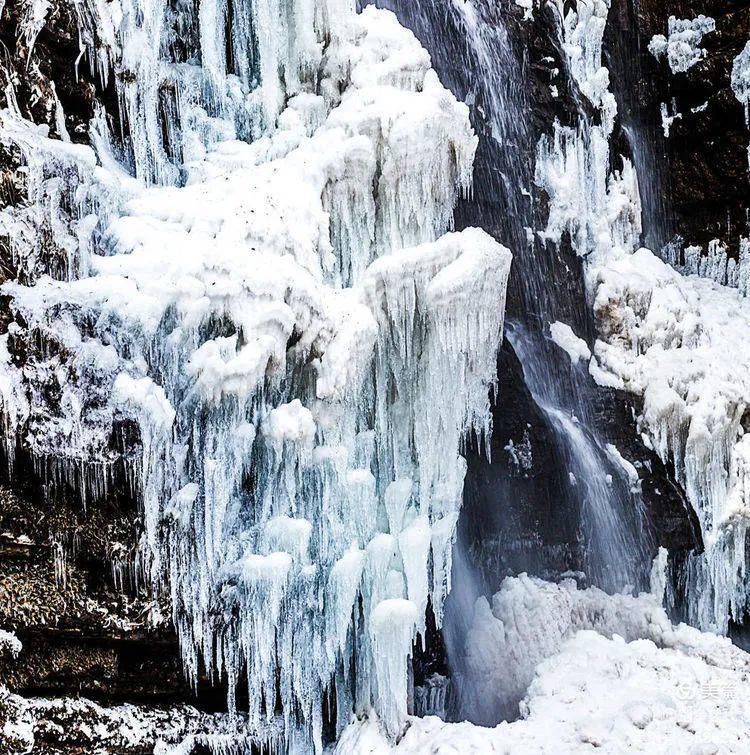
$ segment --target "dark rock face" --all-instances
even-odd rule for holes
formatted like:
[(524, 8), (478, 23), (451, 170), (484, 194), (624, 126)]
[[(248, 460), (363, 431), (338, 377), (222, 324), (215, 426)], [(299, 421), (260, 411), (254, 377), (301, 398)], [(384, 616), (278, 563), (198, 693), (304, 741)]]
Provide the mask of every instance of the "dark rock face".
[(467, 544), (473, 562), (479, 566), (486, 591), (495, 591), (504, 577), (524, 571), (548, 577), (567, 571), (581, 570), (578, 526), (579, 512), (568, 509), (564, 492), (570, 484), (566, 474), (563, 455), (546, 417), (535, 403), (524, 382), (522, 367), (510, 344), (506, 339), (498, 363), (500, 380), (498, 394), (502, 399), (494, 406), (493, 417), (494, 428), (489, 458), (479, 450), (470, 456), (464, 495), (464, 515), (460, 536)]
[[(687, 244), (705, 245), (714, 238), (722, 239), (733, 250), (737, 249), (738, 237), (749, 232), (747, 212), (750, 183), (748, 168), (748, 148), (750, 137), (743, 105), (737, 101), (730, 84), (734, 59), (750, 40), (750, 6), (741, 0), (616, 0), (611, 11), (606, 41), (614, 91), (618, 96), (619, 109), (640, 133), (641, 139), (656, 147), (644, 154), (639, 177), (642, 190), (652, 191), (663, 199), (646, 209), (660, 210), (668, 218), (662, 241), (675, 234), (682, 236)], [(666, 59), (656, 60), (646, 47), (655, 34), (666, 34), (669, 15), (691, 20), (700, 14), (715, 18), (717, 31), (704, 35), (701, 45), (707, 52), (706, 57), (684, 72), (672, 73)], [(666, 104), (671, 115), (679, 114), (672, 123), (668, 139), (662, 134), (661, 103)]]
[(72, 141), (86, 141), (89, 121), (93, 115), (96, 102), (102, 100), (104, 94), (98, 90), (86, 64), (75, 65), (80, 53), (75, 4), (64, 0), (52, 0), (46, 20), (30, 51), (19, 28), (24, 8), (21, 0), (8, 0), (0, 19), (0, 42), (4, 54), (0, 68), (0, 80), (5, 79), (0, 90), (0, 104), (6, 105), (4, 91), (6, 83), (12, 82), (21, 114), (38, 124), (47, 124), (52, 134), (58, 136), (55, 120), (55, 92), (62, 105), (66, 116), (66, 127)]
[[(0, 626), (17, 634), (25, 649), (16, 660), (0, 660), (0, 678), (14, 691), (26, 694), (69, 694), (73, 691), (107, 702), (135, 699), (174, 700), (190, 696), (181, 674), (176, 641), (168, 623), (169, 607), (153, 605), (134, 585), (135, 566), (132, 556), (138, 533), (137, 513), (101, 503), (85, 511), (80, 505), (59, 500), (49, 501), (36, 494), (19, 495), (5, 488), (0, 489)], [(151, 626), (154, 616), (161, 628)]]

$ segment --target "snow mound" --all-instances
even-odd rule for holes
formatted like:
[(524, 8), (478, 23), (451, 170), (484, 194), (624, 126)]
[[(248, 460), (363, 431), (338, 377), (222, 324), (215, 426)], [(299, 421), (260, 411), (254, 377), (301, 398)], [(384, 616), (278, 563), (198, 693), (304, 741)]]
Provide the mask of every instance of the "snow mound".
[(376, 719), (354, 722), (342, 735), (336, 752), (342, 755), (358, 752), (384, 753), (587, 753), (594, 748), (603, 753), (675, 751), (741, 753), (750, 734), (750, 708), (743, 691), (750, 668), (750, 656), (723, 638), (684, 625), (672, 626), (655, 595), (608, 595), (597, 589), (577, 590), (570, 581), (557, 585), (523, 576), (506, 580), (500, 592), (494, 596), (492, 610), (484, 598), (478, 603), (474, 631), (485, 634), (476, 645), (476, 663), (483, 667), (488, 683), (480, 692), (495, 694), (504, 686), (526, 692), (520, 705), (521, 719), (489, 729), (467, 723), (446, 723), (435, 717), (412, 718), (397, 747), (386, 740)]

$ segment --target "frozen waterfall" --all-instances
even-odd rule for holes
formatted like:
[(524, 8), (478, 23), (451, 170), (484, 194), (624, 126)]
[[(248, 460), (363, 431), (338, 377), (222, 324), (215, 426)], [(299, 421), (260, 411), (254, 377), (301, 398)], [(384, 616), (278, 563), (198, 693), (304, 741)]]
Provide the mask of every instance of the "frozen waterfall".
[[(106, 551), (113, 584), (145, 601), (143, 627), (166, 626), (197, 707), (202, 687), (223, 697), (210, 711), (175, 706), (158, 742), (140, 736), (160, 716), (148, 707), (38, 701), (0, 688), (0, 711), (17, 710), (11, 733), (32, 748), (44, 715), (101, 716), (143, 750), (240, 755), (258, 748), (291, 753), (423, 752), (462, 746), (524, 752), (641, 749), (680, 747), (712, 732), (712, 707), (702, 698), (693, 706), (709, 723), (684, 725), (675, 687), (740, 683), (750, 659), (724, 636), (750, 615), (748, 564), (750, 357), (745, 356), (750, 241), (741, 237), (736, 261), (722, 242), (684, 248), (679, 237), (658, 250), (670, 230), (658, 142), (647, 143), (639, 113), (617, 112), (623, 90), (645, 75), (621, 59), (631, 37), (607, 41), (615, 0), (92, 0), (17, 0), (19, 61), (1, 65), (0, 136), (0, 450), (9, 480), (29, 478), (45, 502), (67, 501), (90, 513), (114, 500), (137, 518), (137, 538)], [(703, 16), (665, 20), (648, 62), (685, 77), (700, 69), (722, 22)], [(46, 27), (68, 13), (72, 70), (90, 108), (84, 124), (68, 115), (71, 99), (44, 78), (33, 51), (47, 48)], [(49, 536), (55, 584), (65, 591), (74, 557), (66, 540)], [(24, 642), (2, 626), (0, 654), (23, 658)], [(731, 731), (750, 734), (740, 707), (731, 710)], [(687, 533), (673, 553), (663, 547), (680, 527)], [(738, 57), (729, 83), (741, 108), (738, 80)]]
[(288, 746), (321, 749), (323, 701), (335, 693), (340, 727), (348, 723), (348, 712), (374, 710), (394, 735), (406, 715), (408, 662), (416, 636), (423, 634), (428, 601), (439, 622), (450, 584), (452, 547), (466, 466), (460, 452), (469, 434), (485, 440), (491, 432), (489, 407), (502, 331), (510, 252), (479, 229), (446, 234), (457, 195), (470, 189), (476, 142), (465, 107), (440, 85), (424, 49), (390, 12), (368, 8), (358, 14), (347, 2), (201, 2), (199, 12), (158, 0), (83, 4), (78, 7), (83, 57), (105, 84), (114, 75), (122, 121), (112, 130), (101, 113), (91, 148), (54, 140), (11, 110), (2, 113), (4, 138), (24, 154), (28, 208), (2, 211), (0, 220), (16, 226), (14, 256), (25, 277), (4, 286), (15, 320), (2, 342), (5, 443), (10, 460), (21, 434), (51, 487), (72, 483), (91, 506), (123, 476), (141, 503), (145, 527), (138, 556), (151, 591), (169, 594), (187, 677), (226, 678), (231, 710), (237, 687), (246, 682), (251, 726), (259, 730), (282, 710)]

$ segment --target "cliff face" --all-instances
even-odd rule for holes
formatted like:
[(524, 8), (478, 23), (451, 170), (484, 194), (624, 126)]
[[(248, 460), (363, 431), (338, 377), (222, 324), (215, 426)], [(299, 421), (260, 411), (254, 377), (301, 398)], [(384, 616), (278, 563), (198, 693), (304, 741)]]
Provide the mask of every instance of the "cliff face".
[[(21, 453), (10, 473), (6, 464), (8, 453), (3, 449), (4, 483), (0, 488), (0, 627), (13, 632), (24, 646), (18, 657), (0, 653), (0, 681), (13, 693), (28, 696), (82, 695), (106, 704), (122, 702), (173, 703), (194, 698), (183, 678), (176, 639), (169, 617), (169, 607), (156, 605), (137, 582), (134, 555), (141, 530), (139, 510), (126, 496), (114, 495), (87, 505), (73, 489), (64, 485), (53, 492), (43, 488), (31, 461)], [(0, 107), (16, 108), (24, 118), (48, 128), (51, 136), (60, 138), (63, 127), (72, 142), (88, 143), (88, 124), (98, 103), (110, 105), (111, 93), (97, 88), (86, 64), (76, 65), (81, 52), (74, 3), (52, 2), (37, 36), (30, 40), (22, 31), (22, 21), (31, 4), (10, 0), (0, 7)], [(57, 725), (76, 730), (78, 721), (96, 722), (97, 713), (92, 706), (85, 710), (48, 710), (37, 729), (39, 752), (89, 752), (95, 741), (71, 734), (66, 744), (53, 732)], [(22, 203), (24, 178), (20, 156), (0, 139), (0, 207)], [(17, 275), (7, 237), (0, 231), (0, 279)], [(0, 735), (0, 752), (22, 751), (20, 741)], [(13, 719), (12, 700), (0, 699), (0, 721)], [(121, 741), (115, 751), (151, 751), (142, 742), (130, 748)], [(3, 332), (10, 317), (5, 299), (0, 304)], [(63, 119), (58, 118), (57, 103), (62, 104)], [(112, 731), (118, 726), (102, 720)]]

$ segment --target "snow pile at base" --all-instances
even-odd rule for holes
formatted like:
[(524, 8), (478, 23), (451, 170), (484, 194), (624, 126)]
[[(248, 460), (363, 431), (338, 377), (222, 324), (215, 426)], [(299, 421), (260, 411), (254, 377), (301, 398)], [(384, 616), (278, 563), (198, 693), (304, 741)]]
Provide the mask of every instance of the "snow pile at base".
[(745, 548), (750, 517), (749, 489), (750, 451), (746, 412), (750, 402), (750, 355), (747, 348), (750, 308), (747, 300), (737, 291), (701, 277), (681, 275), (647, 250), (641, 249), (632, 255), (624, 256), (599, 269), (594, 308), (601, 336), (594, 349), (599, 368), (620, 388), (643, 397), (640, 427), (663, 459), (674, 463), (676, 474), (699, 518), (706, 552), (692, 557), (689, 576), (691, 623), (725, 632), (730, 615), (739, 619), (748, 606), (748, 580)]
[(584, 340), (576, 335), (570, 326), (561, 322), (557, 321), (550, 324), (550, 334), (554, 343), (566, 352), (573, 364), (577, 364), (581, 359), (586, 360), (590, 359), (591, 355), (590, 349)]
[(354, 721), (341, 738), (337, 754), (372, 753), (585, 753), (594, 750), (605, 753), (640, 752), (743, 753), (750, 733), (750, 706), (743, 691), (750, 671), (750, 655), (733, 646), (729, 640), (684, 625), (672, 626), (654, 594), (610, 596), (594, 588), (578, 591), (570, 581), (557, 585), (524, 576), (506, 580), (491, 609), (485, 599), (478, 601), (473, 632), (483, 633), (482, 638), (469, 638), (477, 653), (476, 663), (483, 666), (487, 684), (484, 692), (502, 689), (527, 690), (520, 705), (521, 719), (489, 729), (467, 723), (446, 723), (437, 718), (412, 719), (396, 747), (383, 738), (377, 720)]
[(694, 19), (678, 19), (674, 16), (670, 16), (668, 20), (668, 35), (655, 35), (651, 40), (648, 46), (649, 51), (657, 58), (666, 57), (672, 73), (685, 72), (706, 57), (706, 50), (700, 47), (704, 35), (715, 31), (715, 23), (714, 19), (701, 14)]
[[(234, 6), (230, 25), (226, 2), (206, 0), (197, 7), (131, 0), (112, 4), (87, 2), (77, 5), (88, 62), (104, 81), (116, 71), (123, 133), (109, 134), (103, 115), (91, 125), (91, 147), (63, 145), (10, 111), (3, 113), (2, 138), (19, 149), (28, 169), (25, 205), (0, 211), (0, 224), (19, 241), (15, 254), (29, 272), (3, 285), (14, 319), (0, 342), (0, 380), (7, 456), (21, 443), (50, 485), (69, 484), (91, 503), (119, 482), (130, 486), (142, 504), (145, 528), (140, 553), (146, 585), (170, 594), (187, 677), (226, 678), (231, 709), (242, 679), (249, 687), (251, 728), (273, 718), (277, 695), (284, 709), (286, 747), (321, 750), (323, 700), (335, 688), (340, 716), (375, 709), (394, 733), (406, 708), (407, 662), (415, 636), (424, 632), (428, 599), (439, 622), (450, 585), (451, 552), (466, 465), (459, 452), (468, 434), (487, 439), (511, 254), (481, 230), (447, 233), (458, 193), (469, 190), (476, 142), (465, 107), (439, 83), (424, 49), (390, 12), (368, 7), (358, 14), (347, 0), (283, 0)], [(67, 264), (54, 263), (60, 249)]]
[(638, 597), (622, 594), (610, 595), (595, 587), (580, 591), (571, 578), (555, 584), (522, 574), (518, 577), (507, 577), (490, 602), (482, 596), (476, 603), (472, 627), (467, 637), (465, 652), (472, 697), (491, 720), (500, 711), (514, 718), (518, 712), (517, 705), (531, 682), (537, 664), (560, 650), (564, 640), (583, 629), (591, 629), (609, 637), (618, 633), (628, 640), (647, 638), (659, 642), (661, 637), (671, 630), (671, 626), (658, 600), (646, 593)]

